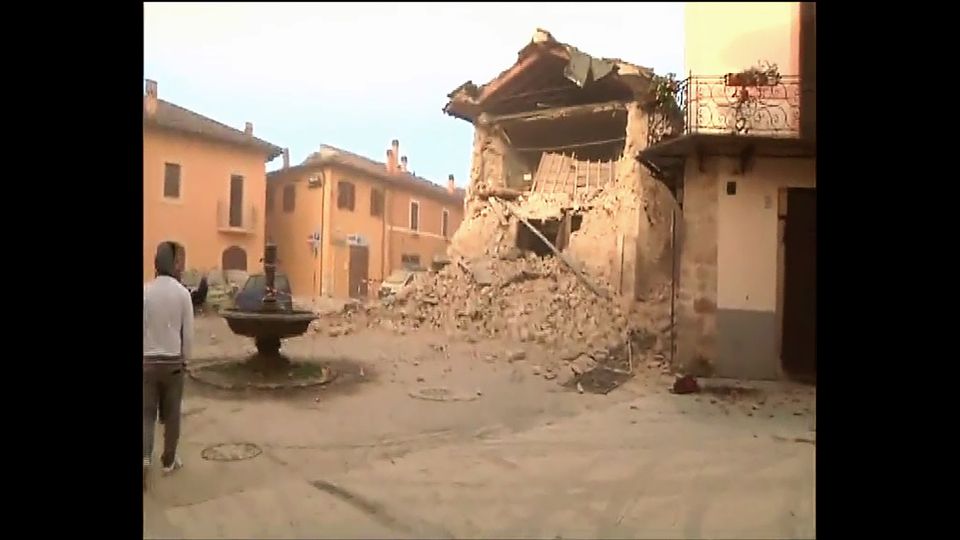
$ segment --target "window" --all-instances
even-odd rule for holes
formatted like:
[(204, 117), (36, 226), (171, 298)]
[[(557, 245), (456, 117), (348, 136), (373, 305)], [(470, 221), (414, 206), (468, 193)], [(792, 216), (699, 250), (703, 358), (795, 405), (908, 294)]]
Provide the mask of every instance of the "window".
[(174, 163), (165, 163), (163, 195), (167, 198), (178, 199), (180, 198), (181, 181), (181, 165)]
[(445, 209), (442, 210), (441, 234), (444, 238), (448, 238), (448, 229), (449, 215), (449, 211)]
[(272, 185), (268, 185), (266, 191), (265, 206), (265, 210), (268, 212), (272, 211), (273, 207), (274, 190)]
[(401, 261), (402, 265), (406, 268), (411, 268), (416, 269), (420, 268), (420, 256), (417, 254), (401, 254)]
[(355, 189), (352, 183), (345, 181), (339, 181), (337, 185), (337, 208), (353, 211), (354, 210), (355, 196)]
[(384, 205), (384, 195), (382, 191), (378, 189), (371, 189), (370, 206), (370, 215), (378, 217), (383, 215)]
[(282, 201), (283, 211), (286, 213), (290, 213), (294, 211), (295, 207), (295, 184), (290, 183), (284, 186), (283, 190)]
[(410, 230), (415, 231), (419, 231), (419, 211), (420, 209), (419, 202), (415, 201), (410, 201), (410, 212), (409, 216), (410, 220), (409, 226)]
[(229, 227), (239, 227), (243, 226), (243, 191), (244, 177), (240, 175), (232, 175), (230, 179), (229, 221)]

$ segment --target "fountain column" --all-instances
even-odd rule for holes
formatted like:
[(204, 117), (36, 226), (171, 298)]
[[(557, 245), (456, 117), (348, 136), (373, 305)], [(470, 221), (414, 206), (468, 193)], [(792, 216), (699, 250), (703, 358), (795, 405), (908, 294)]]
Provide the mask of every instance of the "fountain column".
[(305, 333), (316, 316), (313, 312), (286, 308), (280, 301), (276, 287), (276, 277), (278, 258), (278, 250), (276, 244), (266, 243), (262, 260), (264, 271), (264, 293), (259, 306), (247, 311), (236, 309), (226, 310), (223, 315), (232, 331), (237, 334), (253, 338), (258, 352), (250, 361), (269, 367), (281, 368), (290, 362), (280, 352), (281, 340), (301, 335)]

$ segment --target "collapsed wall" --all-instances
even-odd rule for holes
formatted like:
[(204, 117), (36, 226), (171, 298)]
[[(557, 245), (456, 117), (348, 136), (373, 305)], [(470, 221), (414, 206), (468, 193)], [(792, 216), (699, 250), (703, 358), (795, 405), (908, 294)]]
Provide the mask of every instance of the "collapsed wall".
[(611, 284), (613, 291), (628, 298), (643, 299), (659, 298), (672, 279), (672, 221), (677, 205), (672, 193), (663, 183), (653, 178), (634, 158), (647, 143), (647, 115), (637, 103), (626, 104), (627, 118), (623, 151), (615, 162), (612, 181), (582, 193), (511, 192), (504, 182), (503, 172), (509, 146), (494, 129), (479, 124), (476, 129), (470, 183), (467, 193), (465, 219), (452, 238), (448, 255), (474, 259), (494, 255), (516, 245), (519, 227), (515, 216), (500, 216), (490, 204), (491, 195), (514, 199), (524, 218), (540, 220), (561, 220), (565, 215), (578, 216), (578, 229), (571, 232), (564, 251), (584, 266), (591, 274)]
[[(386, 299), (319, 320), (316, 330), (334, 336), (351, 332), (360, 327), (378, 328), (402, 334), (423, 330), (439, 331), (452, 338), (475, 341), (500, 338), (508, 341), (536, 343), (549, 353), (543, 365), (549, 373), (560, 375), (558, 382), (563, 383), (564, 364), (583, 360), (600, 363), (618, 362), (621, 370), (642, 364), (664, 366), (671, 343), (663, 331), (670, 319), (661, 312), (650, 313), (642, 303), (622, 302), (615, 296), (599, 296), (584, 285), (560, 258), (539, 256), (513, 248), (494, 256), (452, 263), (438, 271), (419, 275), (412, 286)], [(609, 291), (612, 284), (590, 277), (601, 291)]]

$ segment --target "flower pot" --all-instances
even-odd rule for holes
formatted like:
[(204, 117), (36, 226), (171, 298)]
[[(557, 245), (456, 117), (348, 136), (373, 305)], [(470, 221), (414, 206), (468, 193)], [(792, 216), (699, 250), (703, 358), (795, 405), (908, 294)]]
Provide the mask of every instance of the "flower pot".
[(743, 79), (744, 74), (740, 73), (728, 73), (725, 77), (725, 86), (744, 86)]

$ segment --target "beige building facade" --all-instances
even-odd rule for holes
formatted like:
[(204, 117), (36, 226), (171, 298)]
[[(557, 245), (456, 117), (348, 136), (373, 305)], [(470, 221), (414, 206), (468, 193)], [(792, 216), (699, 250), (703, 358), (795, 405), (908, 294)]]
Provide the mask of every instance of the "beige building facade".
[(686, 9), (686, 61), (689, 72), (677, 94), (682, 105), (682, 127), (653, 141), (640, 155), (641, 162), (653, 167), (664, 180), (675, 185), (681, 207), (678, 221), (674, 295), (674, 363), (696, 373), (743, 378), (816, 380), (816, 270), (815, 3), (688, 3)]

